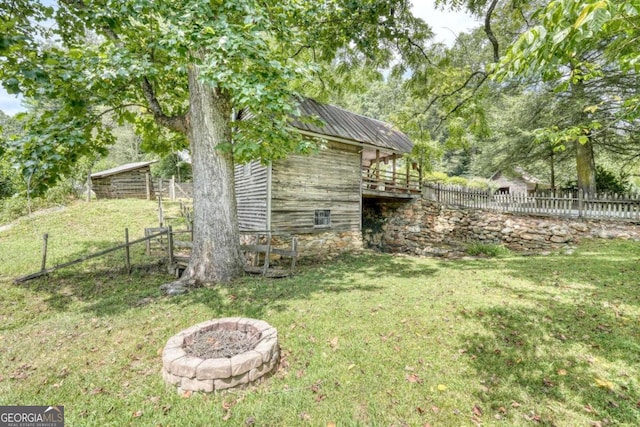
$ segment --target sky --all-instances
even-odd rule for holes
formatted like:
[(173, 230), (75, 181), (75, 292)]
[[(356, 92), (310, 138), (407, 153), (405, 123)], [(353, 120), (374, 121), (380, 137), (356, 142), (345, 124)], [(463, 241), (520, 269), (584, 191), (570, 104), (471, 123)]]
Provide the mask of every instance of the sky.
[[(432, 28), (436, 35), (435, 41), (452, 45), (457, 35), (479, 25), (479, 23), (470, 16), (464, 13), (438, 10), (434, 9), (434, 0), (414, 0), (413, 10), (416, 15), (424, 19)], [(14, 95), (9, 95), (0, 85), (0, 110), (7, 114), (12, 115), (24, 110), (18, 97)]]

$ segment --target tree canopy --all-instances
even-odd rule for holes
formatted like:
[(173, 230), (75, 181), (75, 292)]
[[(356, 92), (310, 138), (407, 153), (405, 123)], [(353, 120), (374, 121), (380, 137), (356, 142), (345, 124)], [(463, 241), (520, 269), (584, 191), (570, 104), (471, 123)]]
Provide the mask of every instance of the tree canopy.
[(121, 122), (133, 122), (142, 136), (152, 141), (162, 135), (162, 127), (184, 136), (192, 151), (194, 190), (194, 250), (185, 277), (202, 282), (227, 281), (241, 272), (233, 181), (233, 162), (259, 158), (265, 161), (280, 158), (293, 151), (310, 151), (314, 144), (288, 131), (288, 120), (297, 114), (294, 92), (322, 74), (325, 66), (335, 61), (352, 65), (365, 63), (388, 64), (398, 52), (407, 56), (431, 34), (425, 24), (411, 15), (409, 1), (351, 0), (314, 1), (200, 0), (175, 1), (129, 0), (61, 0), (52, 6), (33, 0), (2, 1), (0, 43), (0, 79), (9, 93), (22, 93), (36, 104), (27, 118), (26, 133), (7, 144), (32, 192), (44, 190), (83, 156), (104, 152), (113, 141), (112, 133), (101, 118), (109, 113)]

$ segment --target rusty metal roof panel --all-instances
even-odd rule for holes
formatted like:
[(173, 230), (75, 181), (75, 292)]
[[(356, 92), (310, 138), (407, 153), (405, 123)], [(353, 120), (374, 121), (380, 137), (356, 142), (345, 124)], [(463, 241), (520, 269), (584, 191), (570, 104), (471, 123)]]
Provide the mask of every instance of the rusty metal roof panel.
[(394, 128), (390, 124), (350, 112), (339, 107), (321, 103), (309, 98), (300, 98), (299, 108), (302, 117), (314, 117), (321, 120), (323, 125), (296, 120), (292, 120), (292, 126), (299, 129), (324, 135), (337, 137), (371, 145), (385, 149), (403, 153), (411, 151), (413, 144), (405, 134)]

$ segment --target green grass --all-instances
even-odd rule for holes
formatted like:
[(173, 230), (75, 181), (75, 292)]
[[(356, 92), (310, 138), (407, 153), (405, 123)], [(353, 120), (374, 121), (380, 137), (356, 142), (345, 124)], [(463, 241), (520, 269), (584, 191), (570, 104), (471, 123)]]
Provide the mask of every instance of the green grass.
[(465, 251), (472, 256), (477, 256), (496, 257), (505, 255), (509, 254), (509, 250), (505, 247), (501, 245), (495, 244), (488, 244), (484, 243), (474, 242), (466, 245)]
[[(63, 211), (21, 220), (11, 230), (0, 233), (0, 257), (3, 266), (0, 282), (0, 405), (64, 405), (68, 426), (237, 426), (348, 425), (401, 426), (547, 425), (551, 426), (640, 425), (640, 243), (611, 241), (588, 242), (571, 255), (529, 256), (506, 255), (498, 258), (450, 261), (371, 254), (341, 257), (323, 265), (304, 265), (293, 278), (275, 280), (244, 278), (231, 285), (196, 290), (182, 297), (162, 297), (157, 286), (172, 279), (139, 252), (135, 257), (145, 267), (123, 275), (121, 255), (20, 285), (13, 284), (10, 278), (38, 270), (41, 234), (49, 230), (52, 242), (60, 236), (65, 241), (53, 251), (60, 260), (122, 239), (123, 227), (129, 227), (132, 236), (155, 223), (155, 205), (137, 200), (71, 205)], [(205, 320), (225, 316), (262, 318), (277, 328), (284, 358), (277, 375), (250, 389), (214, 395), (196, 394), (186, 399), (162, 382), (160, 352), (167, 339), (182, 329)]]

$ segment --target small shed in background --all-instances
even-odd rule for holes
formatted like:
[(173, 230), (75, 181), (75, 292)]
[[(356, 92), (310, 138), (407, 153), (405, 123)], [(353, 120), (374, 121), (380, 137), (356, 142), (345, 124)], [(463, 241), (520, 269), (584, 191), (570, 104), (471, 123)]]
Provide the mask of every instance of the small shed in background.
[(114, 168), (91, 174), (92, 189), (98, 199), (114, 199), (131, 198), (150, 199), (155, 198), (153, 183), (150, 171), (150, 165), (158, 161), (146, 161), (122, 165)]
[(500, 170), (490, 177), (490, 180), (494, 182), (497, 188), (496, 194), (526, 194), (533, 193), (544, 190), (548, 190), (552, 187), (539, 179), (529, 174), (520, 167), (516, 167), (511, 169)]

